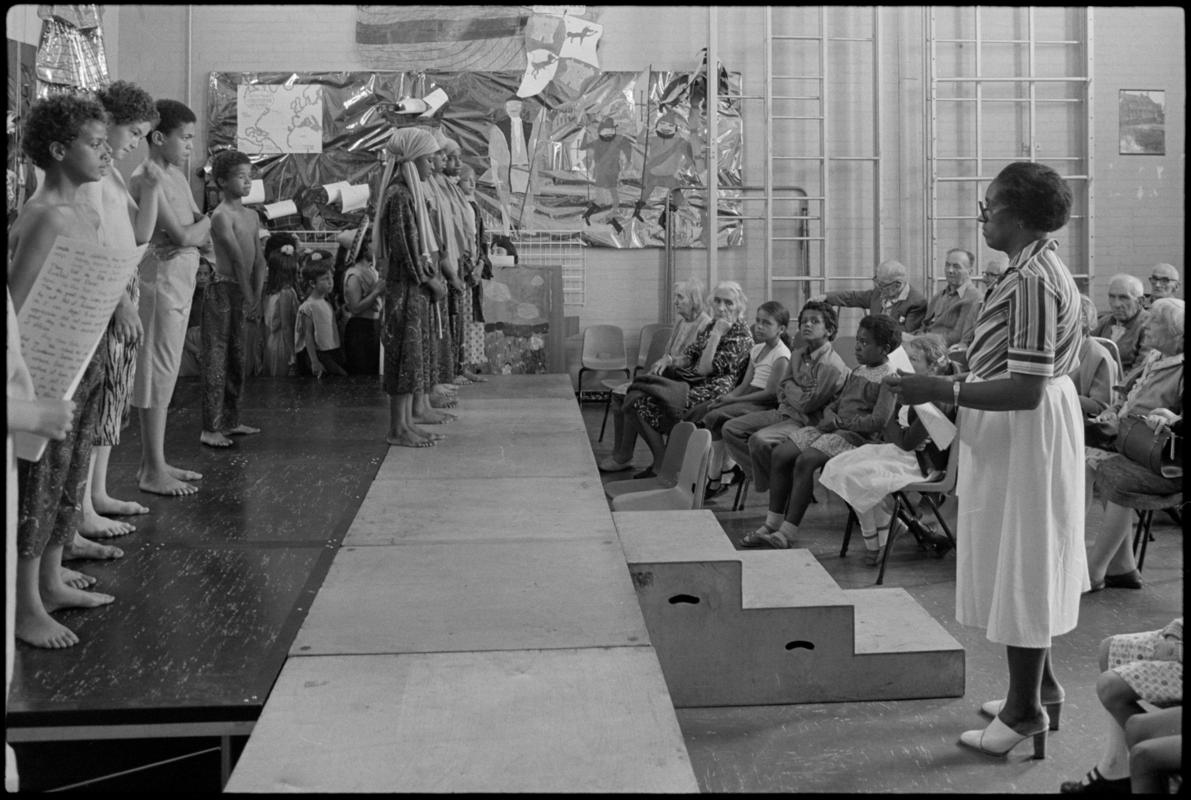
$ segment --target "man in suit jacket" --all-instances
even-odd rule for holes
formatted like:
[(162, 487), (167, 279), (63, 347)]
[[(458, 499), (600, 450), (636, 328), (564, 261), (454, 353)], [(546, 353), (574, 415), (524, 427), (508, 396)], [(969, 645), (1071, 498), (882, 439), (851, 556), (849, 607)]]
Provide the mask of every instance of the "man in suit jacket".
[(931, 333), (941, 336), (948, 347), (961, 342), (966, 334), (973, 330), (979, 305), (984, 293), (974, 285), (971, 278), (971, 270), (974, 263), (974, 254), (962, 248), (953, 248), (946, 253), (945, 260), (946, 285), (929, 300), (927, 313), (920, 328), (910, 332), (916, 335)]
[(903, 330), (916, 330), (921, 324), (926, 314), (927, 302), (924, 295), (908, 283), (906, 266), (891, 258), (879, 264), (873, 278), (874, 288), (869, 290), (832, 292), (812, 298), (832, 305), (865, 308), (871, 314), (884, 314), (897, 320)]
[(1110, 280), (1108, 292), (1109, 312), (1101, 316), (1090, 335), (1112, 339), (1117, 345), (1124, 371), (1127, 375), (1136, 364), (1140, 364), (1144, 356), (1151, 349), (1144, 341), (1144, 326), (1149, 314), (1140, 306), (1144, 290), (1141, 281), (1135, 276), (1125, 273), (1119, 273)]

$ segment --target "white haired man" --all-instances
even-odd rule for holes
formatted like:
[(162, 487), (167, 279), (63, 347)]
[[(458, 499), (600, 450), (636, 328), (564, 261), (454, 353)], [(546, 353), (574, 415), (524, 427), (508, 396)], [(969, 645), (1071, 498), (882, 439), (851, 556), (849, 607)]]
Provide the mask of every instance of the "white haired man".
[(1149, 314), (1141, 305), (1144, 289), (1140, 279), (1130, 274), (1121, 273), (1112, 277), (1109, 283), (1108, 296), (1109, 313), (1102, 314), (1090, 335), (1111, 339), (1116, 343), (1121, 357), (1122, 366), (1126, 374), (1143, 361), (1151, 347), (1145, 343), (1144, 327)]

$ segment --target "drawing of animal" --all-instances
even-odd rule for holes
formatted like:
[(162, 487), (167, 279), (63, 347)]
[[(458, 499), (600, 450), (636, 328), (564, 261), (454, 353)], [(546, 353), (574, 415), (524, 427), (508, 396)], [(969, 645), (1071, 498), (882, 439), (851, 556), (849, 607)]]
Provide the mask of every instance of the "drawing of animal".
[(565, 35), (568, 40), (575, 39), (581, 44), (583, 40), (599, 32), (598, 29), (589, 26), (585, 26), (582, 30), (578, 31), (569, 32)]
[(558, 57), (552, 53), (546, 53), (546, 60), (541, 62), (530, 62), (530, 66), (532, 73), (532, 77), (537, 78), (541, 70), (546, 68), (557, 61), (558, 61)]

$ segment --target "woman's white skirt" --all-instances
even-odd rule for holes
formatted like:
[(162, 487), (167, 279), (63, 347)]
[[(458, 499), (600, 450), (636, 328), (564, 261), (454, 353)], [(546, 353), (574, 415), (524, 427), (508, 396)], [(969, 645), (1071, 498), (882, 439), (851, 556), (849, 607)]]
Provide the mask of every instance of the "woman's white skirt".
[(989, 641), (1026, 648), (1049, 648), (1052, 637), (1072, 630), (1077, 624), (1081, 593), (1090, 588), (1085, 549), (1084, 427), (1076, 389), (1071, 379), (1065, 376), (1048, 381), (1038, 408), (1026, 411), (999, 412), (960, 408), (959, 415), (956, 617), (961, 624), (986, 628)]
[(821, 470), (820, 483), (826, 488), (836, 493), (858, 512), (863, 513), (873, 508), (887, 495), (910, 484), (925, 480), (914, 452), (905, 450), (892, 443), (864, 445), (832, 457)]

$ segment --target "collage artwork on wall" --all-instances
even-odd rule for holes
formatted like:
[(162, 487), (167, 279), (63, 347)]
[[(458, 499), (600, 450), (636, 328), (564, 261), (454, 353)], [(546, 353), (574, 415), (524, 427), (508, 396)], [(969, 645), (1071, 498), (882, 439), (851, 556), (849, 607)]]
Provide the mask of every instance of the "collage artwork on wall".
[[(209, 175), (210, 156), (232, 146), (248, 153), (265, 188), (265, 205), (291, 200), (269, 224), (271, 229), (334, 230), (357, 226), (380, 189), (381, 152), (394, 125), (435, 124), (462, 146), (463, 161), (474, 168), (478, 179), (476, 198), (492, 231), (579, 232), (585, 245), (621, 248), (662, 247), (667, 196), (675, 208), (672, 245), (705, 248), (707, 131), (705, 72), (696, 68), (687, 74), (646, 70), (639, 73), (590, 71), (576, 87), (557, 79), (535, 97), (516, 96), (523, 75), (513, 72), (329, 72), (210, 73), (206, 179), (208, 205), (213, 207), (218, 198)], [(742, 242), (741, 206), (742, 128), (738, 102), (725, 96), (739, 94), (739, 76), (721, 69), (717, 149), (719, 190), (717, 246), (739, 246)], [(445, 95), (447, 101), (428, 119), (394, 112), (402, 99)]]

